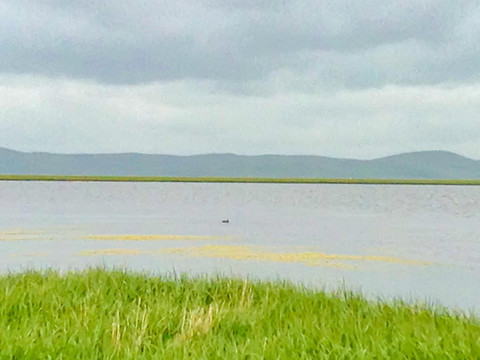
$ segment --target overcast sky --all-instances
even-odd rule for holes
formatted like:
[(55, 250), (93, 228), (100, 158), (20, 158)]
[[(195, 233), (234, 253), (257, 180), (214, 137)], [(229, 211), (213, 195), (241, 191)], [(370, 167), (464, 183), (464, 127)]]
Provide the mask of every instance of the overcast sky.
[(480, 159), (480, 2), (476, 0), (327, 0), (317, 1), (295, 0), (145, 0), (137, 1), (115, 0), (0, 0), (0, 146), (25, 151), (42, 151), (68, 153), (129, 152), (175, 154), (221, 153), (258, 154), (308, 154), (365, 159), (411, 151), (441, 149)]

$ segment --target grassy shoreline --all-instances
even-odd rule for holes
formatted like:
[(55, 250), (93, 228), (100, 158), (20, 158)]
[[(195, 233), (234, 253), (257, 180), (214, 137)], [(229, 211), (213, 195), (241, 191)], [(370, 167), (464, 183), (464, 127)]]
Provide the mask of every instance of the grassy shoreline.
[(480, 319), (473, 317), (418, 305), (408, 305), (398, 301), (387, 303), (366, 301), (362, 296), (348, 292), (327, 293), (304, 288), (284, 282), (264, 282), (225, 278), (187, 278), (150, 277), (141, 274), (98, 269), (69, 273), (62, 275), (54, 271), (0, 275), (0, 359), (6, 358), (151, 359), (355, 359), (448, 359), (471, 359), (480, 357)]
[(455, 185), (459, 186), (473, 185), (477, 186), (480, 185), (480, 179), (464, 179), (460, 180), (442, 179), (361, 179), (339, 178), (268, 178), (246, 177), (185, 177), (151, 176), (95, 176), (73, 175), (16, 175), (0, 174), (0, 181), (67, 181), (90, 182), (186, 182), (209, 183), (262, 183), (295, 184), (367, 184), (378, 185)]

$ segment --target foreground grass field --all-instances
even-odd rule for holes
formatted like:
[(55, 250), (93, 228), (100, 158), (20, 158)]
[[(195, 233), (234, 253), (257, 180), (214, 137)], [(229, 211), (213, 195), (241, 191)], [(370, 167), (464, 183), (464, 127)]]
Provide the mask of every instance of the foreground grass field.
[(330, 178), (280, 178), (230, 177), (160, 177), (138, 176), (81, 176), (73, 175), (69, 176), (61, 175), (4, 175), (0, 174), (0, 181), (82, 181), (86, 182), (90, 181), (97, 182), (188, 182), (211, 183), (260, 183), (313, 184), (380, 184), (391, 185), (395, 184), (402, 185), (480, 185), (480, 179), (451, 180), (447, 179), (364, 179)]
[(333, 294), (309, 290), (284, 283), (263, 283), (237, 279), (191, 279), (184, 277), (178, 279), (149, 277), (117, 271), (91, 270), (80, 273), (71, 273), (62, 276), (55, 272), (35, 272), (0, 276), (0, 359), (286, 359), (476, 359), (480, 357), (480, 324), (478, 319), (449, 313), (444, 310), (430, 310), (420, 306), (408, 306), (400, 302), (391, 304), (366, 302), (361, 296), (345, 292)]

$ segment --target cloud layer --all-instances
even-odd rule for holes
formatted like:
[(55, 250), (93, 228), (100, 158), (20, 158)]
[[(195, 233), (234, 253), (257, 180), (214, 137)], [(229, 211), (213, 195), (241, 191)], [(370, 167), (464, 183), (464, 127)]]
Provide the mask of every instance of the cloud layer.
[(0, 145), (17, 149), (65, 152), (118, 152), (129, 151), (185, 154), (210, 152), (263, 153), (301, 153), (358, 158), (369, 158), (400, 152), (427, 149), (446, 149), (480, 159), (476, 136), (480, 131), (480, 8), (477, 0), (417, 0), (399, 1), (369, 0), (358, 2), (335, 0), (316, 2), (301, 0), (242, 0), (124, 1), (0, 0)]
[(434, 84), (444, 82), (460, 82), (477, 80), (480, 72), (480, 16), (478, 1), (454, 0), (390, 1), (370, 0), (359, 2), (336, 0), (313, 2), (305, 0), (245, 1), (184, 0), (179, 2), (108, 0), (97, 2), (82, 0), (71, 2), (60, 0), (0, 0), (1, 18), (0, 42), (4, 50), (0, 56), (0, 71), (18, 73), (28, 72), (51, 76), (62, 76), (94, 80), (102, 83), (131, 84), (184, 79), (209, 79), (228, 82), (260, 80), (279, 72), (290, 72), (304, 80), (308, 78), (312, 87), (368, 87), (389, 84)]
[(244, 154), (282, 153), (287, 154), (312, 154), (356, 158), (371, 158), (407, 151), (442, 149), (459, 152), (478, 159), (478, 135), (480, 131), (480, 122), (476, 120), (480, 111), (480, 85), (449, 88), (390, 86), (386, 88), (316, 94), (285, 92), (269, 96), (239, 96), (235, 94), (217, 93), (214, 85), (206, 82), (193, 84), (188, 81), (162, 84), (113, 86), (72, 80), (58, 80), (11, 76), (0, 78), (0, 112), (0, 143), (8, 147), (29, 151), (39, 150), (57, 152), (126, 152), (133, 151), (149, 153), (182, 154), (229, 152)]

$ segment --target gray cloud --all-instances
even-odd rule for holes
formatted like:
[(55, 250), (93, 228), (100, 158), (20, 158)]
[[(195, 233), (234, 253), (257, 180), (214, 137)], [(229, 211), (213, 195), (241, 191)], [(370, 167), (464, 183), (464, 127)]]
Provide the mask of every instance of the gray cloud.
[(285, 1), (205, 0), (132, 2), (123, 0), (97, 2), (84, 0), (69, 2), (58, 0), (0, 0), (0, 72), (40, 74), (50, 76), (89, 79), (102, 83), (121, 84), (151, 83), (157, 81), (187, 79), (210, 79), (227, 89), (241, 89), (248, 93), (252, 88), (261, 88), (261, 82), (286, 74), (296, 80), (289, 85), (307, 89), (375, 87), (391, 84), (433, 84), (445, 82), (473, 82), (480, 78), (480, 9), (476, 0), (429, 0), (395, 1), (373, 0), (358, 2), (335, 0), (314, 3), (304, 0)]
[(183, 154), (221, 152), (248, 154), (270, 153), (309, 154), (357, 158), (372, 158), (407, 151), (442, 149), (456, 152), (475, 158), (480, 158), (478, 139), (480, 124), (477, 120), (480, 110), (480, 86), (442, 87), (435, 86), (409, 87), (390, 86), (379, 89), (347, 90), (317, 94), (284, 92), (266, 97), (247, 97), (224, 93), (212, 93), (212, 84), (186, 81), (142, 85), (114, 86), (71, 80), (56, 80), (36, 77), (0, 76), (0, 145), (26, 151), (78, 152), (132, 152)]
[(367, 0), (363, 1), (331, 0), (316, 2), (304, 0), (194, 0), (173, 1), (79, 0), (0, 0), (0, 145), (26, 151), (83, 152), (136, 152), (187, 154), (211, 152), (313, 154), (341, 157), (370, 158), (406, 151), (444, 149), (480, 159), (480, 148), (478, 144), (480, 104), (480, 6), (477, 0), (411, 0), (401, 1)]

